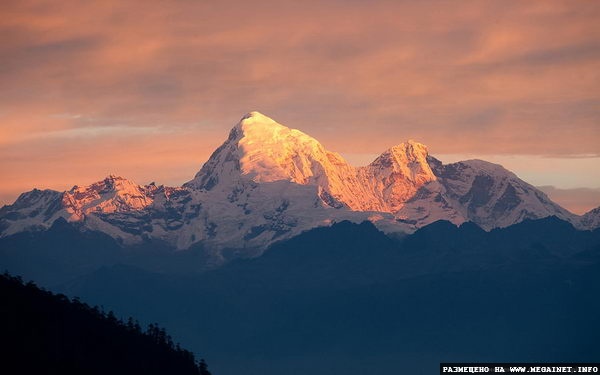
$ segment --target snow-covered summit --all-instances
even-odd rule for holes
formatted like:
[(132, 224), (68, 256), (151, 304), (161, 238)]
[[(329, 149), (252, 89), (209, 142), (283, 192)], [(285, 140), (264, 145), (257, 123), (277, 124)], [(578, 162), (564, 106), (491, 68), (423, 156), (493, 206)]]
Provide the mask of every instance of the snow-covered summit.
[(243, 177), (258, 182), (269, 182), (281, 180), (287, 180), (297, 183), (306, 183), (310, 174), (310, 164), (306, 157), (324, 152), (323, 147), (313, 138), (298, 130), (285, 127), (259, 112), (250, 112), (243, 117), (237, 125), (231, 130), (228, 138), (211, 156), (192, 181), (188, 182), (186, 186), (210, 190), (217, 184), (231, 183), (233, 178)]
[(368, 186), (376, 205), (372, 209), (393, 213), (401, 209), (406, 201), (416, 193), (419, 188), (436, 179), (427, 160), (428, 151), (426, 146), (413, 140), (408, 141), (394, 146), (387, 150), (367, 166), (359, 169), (359, 175), (363, 185)]
[(183, 185), (190, 188), (211, 190), (218, 186), (221, 189), (230, 189), (241, 181), (251, 181), (255, 183), (265, 183), (279, 181), (286, 181), (302, 185), (312, 185), (318, 188), (319, 194), (328, 205), (336, 207), (347, 206), (358, 209), (366, 207), (356, 198), (364, 192), (361, 185), (357, 180), (356, 169), (350, 165), (338, 154), (327, 150), (314, 138), (298, 130), (289, 128), (258, 112), (250, 112), (232, 129), (228, 138), (211, 156), (192, 181)]
[(412, 140), (394, 146), (387, 150), (367, 167), (379, 174), (383, 173), (387, 176), (393, 174), (416, 184), (423, 184), (430, 181), (435, 180), (435, 176), (430, 167), (427, 160), (428, 154), (427, 146)]
[(287, 180), (300, 184), (308, 184), (312, 178), (318, 178), (319, 173), (316, 169), (329, 161), (328, 157), (333, 156), (317, 140), (296, 129), (288, 128), (257, 112), (251, 112), (242, 119), (234, 129), (236, 136), (233, 142), (238, 151), (241, 173), (257, 182), (269, 182), (281, 180)]

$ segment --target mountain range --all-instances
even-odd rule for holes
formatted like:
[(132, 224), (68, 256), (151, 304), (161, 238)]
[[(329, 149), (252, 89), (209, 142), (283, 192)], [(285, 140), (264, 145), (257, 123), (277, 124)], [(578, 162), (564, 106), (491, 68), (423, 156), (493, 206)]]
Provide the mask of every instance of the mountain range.
[(180, 187), (139, 185), (117, 175), (63, 192), (35, 189), (20, 196), (14, 204), (0, 208), (0, 267), (50, 289), (115, 312), (119, 316), (135, 316), (143, 324), (158, 322), (186, 347), (203, 354), (217, 375), (243, 374), (437, 374), (440, 362), (589, 362), (600, 355), (598, 344), (600, 304), (600, 207), (578, 217), (551, 201), (546, 195), (501, 166), (476, 159), (444, 165), (421, 144), (411, 140), (388, 149), (367, 166), (355, 167), (308, 135), (286, 127), (254, 111), (244, 117), (194, 177)]
[(548, 196), (501, 166), (480, 160), (470, 160), (445, 164), (429, 154), (427, 146), (411, 140), (388, 149), (367, 166), (353, 167), (339, 154), (327, 150), (315, 139), (298, 130), (289, 128), (258, 112), (249, 112), (231, 130), (227, 139), (210, 157), (193, 179), (179, 187), (150, 185), (142, 186), (124, 178), (112, 175), (88, 186), (76, 186), (65, 192), (37, 189), (21, 194), (15, 202), (0, 209), (0, 238), (27, 231), (46, 231), (60, 217), (82, 230), (105, 233), (125, 246), (155, 243), (174, 249), (209, 248), (214, 261), (221, 262), (228, 256), (226, 249), (237, 249), (235, 256), (250, 257), (258, 255), (275, 242), (293, 237), (307, 230), (346, 220), (357, 223), (370, 220), (381, 232), (402, 236), (439, 220), (446, 220), (456, 225), (471, 221), (485, 230), (507, 227), (525, 220), (555, 216), (574, 225), (577, 229), (593, 229), (600, 226), (600, 206), (582, 216), (575, 215), (550, 200)]

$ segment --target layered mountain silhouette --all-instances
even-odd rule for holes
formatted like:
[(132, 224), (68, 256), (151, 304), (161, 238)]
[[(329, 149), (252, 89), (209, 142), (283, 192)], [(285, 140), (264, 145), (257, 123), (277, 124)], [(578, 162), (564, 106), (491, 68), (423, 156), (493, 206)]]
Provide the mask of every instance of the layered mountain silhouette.
[(185, 346), (202, 353), (216, 373), (227, 375), (241, 374), (387, 374), (392, 373), (437, 374), (441, 362), (591, 362), (600, 355), (597, 343), (600, 307), (600, 231), (578, 231), (569, 223), (554, 217), (535, 220), (527, 220), (509, 227), (485, 231), (469, 221), (458, 226), (446, 221), (435, 222), (402, 239), (391, 239), (369, 222), (356, 224), (345, 221), (326, 227), (316, 228), (271, 246), (261, 257), (234, 260), (216, 269), (199, 273), (159, 273), (133, 265), (107, 266), (57, 286), (59, 290), (144, 320), (162, 322)]
[(75, 224), (82, 230), (101, 231), (124, 245), (159, 243), (178, 249), (201, 247), (211, 249), (216, 261), (224, 257), (223, 252), (226, 248), (246, 249), (244, 256), (255, 256), (275, 242), (293, 237), (306, 230), (346, 220), (356, 223), (369, 220), (386, 233), (411, 233), (421, 227), (439, 220), (446, 220), (457, 225), (470, 221), (487, 230), (509, 226), (524, 220), (555, 216), (582, 229), (593, 229), (600, 225), (598, 208), (582, 217), (573, 214), (553, 202), (542, 192), (499, 165), (479, 160), (470, 160), (445, 165), (429, 154), (426, 146), (412, 140), (390, 148), (370, 164), (362, 167), (351, 166), (339, 154), (326, 150), (318, 141), (298, 130), (288, 128), (257, 112), (250, 112), (232, 129), (226, 141), (212, 155), (192, 180), (179, 187), (149, 185), (141, 186), (124, 178), (112, 175), (89, 186), (76, 186), (65, 192), (35, 189), (22, 194), (15, 202), (0, 209), (0, 236), (5, 237), (21, 232), (47, 230), (59, 218)]

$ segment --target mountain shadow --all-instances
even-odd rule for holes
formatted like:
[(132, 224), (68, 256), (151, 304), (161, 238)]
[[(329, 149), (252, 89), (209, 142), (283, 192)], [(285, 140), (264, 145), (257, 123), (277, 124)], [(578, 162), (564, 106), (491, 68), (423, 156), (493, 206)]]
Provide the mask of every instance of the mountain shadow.
[(357, 224), (342, 222), (328, 228), (319, 228), (273, 246), (259, 258), (234, 261), (218, 269), (194, 275), (160, 275), (127, 266), (108, 267), (66, 285), (64, 291), (125, 313), (165, 324), (187, 346), (203, 352), (220, 374), (333, 374), (438, 373), (438, 362), (516, 362), (591, 361), (600, 354), (595, 341), (600, 329), (600, 301), (600, 231), (577, 231), (567, 223), (549, 217), (490, 232), (483, 231), (471, 223), (457, 227), (445, 222), (437, 222), (400, 241), (390, 239), (369, 223)]

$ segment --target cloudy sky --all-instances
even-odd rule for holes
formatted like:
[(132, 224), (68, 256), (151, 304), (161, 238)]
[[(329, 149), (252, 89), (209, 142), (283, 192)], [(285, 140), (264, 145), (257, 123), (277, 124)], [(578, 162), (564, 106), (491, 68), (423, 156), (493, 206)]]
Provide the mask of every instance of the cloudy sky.
[(578, 213), (600, 204), (600, 1), (296, 1), (236, 1), (218, 0), (136, 1), (5, 1), (0, 6), (0, 205), (12, 202), (20, 193), (33, 187), (63, 189), (96, 181), (113, 172), (141, 183), (181, 184), (191, 178), (214, 149), (226, 138), (228, 130), (248, 111), (258, 110), (286, 125), (308, 133), (355, 164), (365, 164), (388, 147), (412, 138), (428, 145), (430, 153), (445, 161), (477, 157), (502, 164), (529, 182), (544, 188), (552, 197)]

